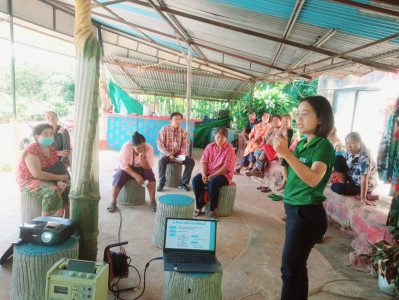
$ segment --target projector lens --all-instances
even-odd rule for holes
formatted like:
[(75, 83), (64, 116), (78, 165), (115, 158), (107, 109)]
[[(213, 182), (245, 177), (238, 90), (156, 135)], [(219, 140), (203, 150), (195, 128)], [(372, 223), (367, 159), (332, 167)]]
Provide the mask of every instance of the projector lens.
[(52, 234), (48, 232), (44, 232), (41, 236), (42, 241), (45, 243), (49, 243), (52, 239)]

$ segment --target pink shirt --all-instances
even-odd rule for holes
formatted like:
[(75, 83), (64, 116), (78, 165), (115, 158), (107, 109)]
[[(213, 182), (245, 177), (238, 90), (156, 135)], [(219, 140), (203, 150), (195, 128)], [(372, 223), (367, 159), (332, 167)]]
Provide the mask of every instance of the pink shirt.
[[(141, 167), (139, 156), (140, 155), (134, 155), (133, 147), (131, 141), (127, 141), (129, 142), (124, 143), (120, 151), (119, 163), (119, 167), (123, 170), (127, 169), (131, 166), (137, 167)], [(145, 157), (149, 164), (152, 169), (154, 165), (154, 154), (153, 147), (148, 143), (146, 143)]]
[(205, 149), (203, 153), (202, 157), (200, 161), (202, 163), (207, 163), (208, 167), (208, 174), (212, 174), (220, 169), (220, 168), (225, 167), (229, 172), (223, 175), (228, 179), (229, 183), (231, 182), (233, 177), (234, 171), (234, 166), (236, 159), (234, 148), (226, 141), (222, 149), (217, 146), (216, 141), (208, 145)]

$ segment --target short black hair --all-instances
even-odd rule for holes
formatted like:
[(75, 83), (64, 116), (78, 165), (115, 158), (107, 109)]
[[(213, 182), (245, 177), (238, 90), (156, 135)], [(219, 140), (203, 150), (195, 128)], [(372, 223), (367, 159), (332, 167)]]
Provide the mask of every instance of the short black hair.
[(45, 116), (50, 113), (54, 114), (58, 119), (58, 116), (56, 112), (52, 111), (48, 111), (43, 115)]
[(271, 115), (270, 119), (272, 120), (272, 119), (276, 117), (277, 118), (280, 120), (282, 119), (282, 116), (280, 115)]
[(224, 127), (218, 127), (215, 132), (215, 137), (217, 134), (221, 134), (227, 138), (228, 138), (228, 130)]
[(309, 96), (301, 99), (299, 103), (306, 101), (311, 105), (320, 121), (320, 123), (317, 127), (315, 132), (316, 136), (327, 137), (331, 131), (334, 125), (334, 117), (331, 105), (329, 101), (325, 97), (321, 96)]
[(47, 123), (42, 123), (37, 125), (33, 128), (32, 134), (37, 142), (37, 140), (36, 135), (41, 135), (44, 130), (48, 128), (49, 128), (53, 131), (53, 126)]
[(131, 141), (133, 146), (137, 146), (138, 145), (146, 142), (146, 140), (144, 136), (137, 131), (135, 131), (132, 136), (132, 140)]
[(183, 118), (183, 115), (179, 112), (173, 112), (170, 116), (171, 121), (173, 117), (177, 115), (180, 115), (181, 118)]

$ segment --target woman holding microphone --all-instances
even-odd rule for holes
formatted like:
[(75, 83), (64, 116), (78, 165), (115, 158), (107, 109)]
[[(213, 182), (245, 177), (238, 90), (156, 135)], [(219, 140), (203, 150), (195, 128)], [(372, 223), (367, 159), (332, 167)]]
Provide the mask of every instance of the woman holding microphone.
[(273, 146), (279, 157), (284, 159), (288, 164), (288, 176), (284, 193), (284, 206), (287, 217), (285, 231), (285, 242), (282, 257), (282, 264), (281, 268), (283, 285), (281, 299), (307, 299), (308, 293), (307, 259), (313, 247), (326, 231), (327, 227), (327, 217), (322, 202), (326, 200), (323, 193), (331, 175), (334, 164), (334, 149), (327, 137), (333, 127), (334, 119), (331, 106), (327, 99), (321, 96), (311, 96), (301, 100), (295, 116), (299, 132), (306, 135), (297, 145), (293, 153), (289, 151), (287, 137), (283, 134), (276, 134), (273, 142)]

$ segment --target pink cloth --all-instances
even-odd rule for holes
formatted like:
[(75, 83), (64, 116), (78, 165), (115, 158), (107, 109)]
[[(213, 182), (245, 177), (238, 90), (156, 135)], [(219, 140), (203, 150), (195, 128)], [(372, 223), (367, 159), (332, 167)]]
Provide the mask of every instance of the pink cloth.
[(158, 150), (167, 156), (179, 154), (184, 153), (188, 150), (187, 135), (186, 131), (181, 127), (175, 129), (170, 125), (162, 127), (158, 135), (157, 144)]
[[(129, 142), (124, 143), (120, 151), (119, 163), (119, 167), (123, 170), (127, 170), (130, 166), (137, 167), (142, 167), (140, 163), (139, 155), (134, 155), (133, 147), (131, 141), (127, 141)], [(146, 143), (145, 157), (149, 164), (152, 169), (154, 165), (154, 154), (153, 147), (148, 143)]]
[(233, 177), (234, 171), (234, 166), (236, 159), (234, 148), (226, 141), (222, 149), (217, 146), (216, 142), (210, 143), (205, 149), (201, 158), (200, 163), (207, 163), (208, 167), (208, 174), (212, 174), (220, 169), (220, 168), (225, 167), (229, 172), (223, 175), (228, 179), (229, 183), (231, 182)]

